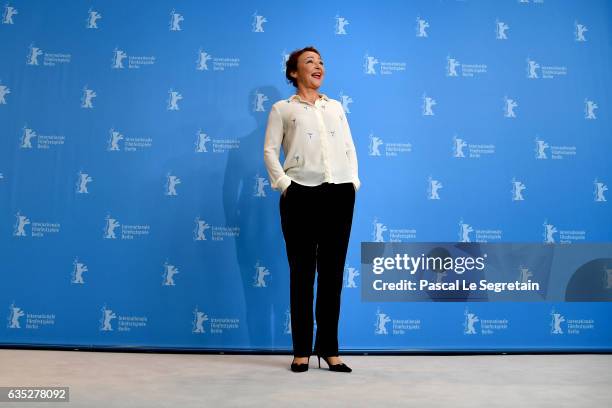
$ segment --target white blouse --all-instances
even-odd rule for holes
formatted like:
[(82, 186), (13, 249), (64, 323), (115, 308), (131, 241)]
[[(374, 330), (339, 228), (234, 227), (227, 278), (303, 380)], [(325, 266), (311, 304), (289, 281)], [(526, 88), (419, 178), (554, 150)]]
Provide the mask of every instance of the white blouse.
[[(269, 176), (272, 188), (282, 192), (290, 185), (292, 180), (307, 186), (316, 186), (325, 182), (332, 183), (340, 183), (353, 182), (356, 192), (360, 187), (360, 181), (358, 177), (358, 166), (356, 153), (347, 118), (341, 103), (321, 93), (313, 105), (303, 100), (296, 94), (287, 99), (280, 100), (273, 104), (269, 113), (264, 145), (264, 160)], [(282, 167), (279, 159), (281, 144), (286, 158)]]

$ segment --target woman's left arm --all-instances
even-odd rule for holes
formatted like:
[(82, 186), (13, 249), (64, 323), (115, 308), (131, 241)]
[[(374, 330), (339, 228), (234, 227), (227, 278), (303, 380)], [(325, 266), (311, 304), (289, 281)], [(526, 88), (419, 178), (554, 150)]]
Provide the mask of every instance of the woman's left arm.
[(355, 188), (355, 192), (359, 190), (361, 183), (358, 176), (358, 164), (355, 146), (353, 140), (350, 128), (347, 117), (341, 104), (338, 101), (338, 105), (340, 110), (341, 117), (343, 124), (343, 135), (345, 143), (346, 151), (348, 155), (351, 166), (352, 181)]

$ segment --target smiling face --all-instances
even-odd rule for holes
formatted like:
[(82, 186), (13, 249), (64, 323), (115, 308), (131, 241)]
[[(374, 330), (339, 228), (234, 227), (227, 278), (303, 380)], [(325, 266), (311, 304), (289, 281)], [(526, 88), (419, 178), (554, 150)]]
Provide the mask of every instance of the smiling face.
[(319, 55), (312, 51), (304, 51), (298, 58), (297, 67), (297, 71), (291, 72), (290, 75), (297, 80), (298, 88), (301, 83), (303, 87), (308, 88), (317, 89), (321, 86), (325, 73), (323, 62)]

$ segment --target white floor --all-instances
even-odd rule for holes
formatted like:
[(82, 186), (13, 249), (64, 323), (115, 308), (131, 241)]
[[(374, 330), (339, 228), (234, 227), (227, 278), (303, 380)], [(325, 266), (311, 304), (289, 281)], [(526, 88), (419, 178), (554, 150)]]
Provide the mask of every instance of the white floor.
[(603, 408), (612, 407), (612, 354), (558, 355), (364, 356), (342, 356), (343, 360), (354, 369), (352, 373), (337, 373), (317, 368), (316, 357), (311, 357), (309, 372), (294, 373), (289, 370), (290, 355), (224, 355), (129, 353), (0, 349), (0, 386), (70, 386), (70, 403), (0, 403), (0, 408), (12, 406), (25, 408), (30, 406), (71, 407), (177, 407), (276, 407), (287, 406), (324, 408), (329, 406), (348, 407), (501, 407), (578, 407)]

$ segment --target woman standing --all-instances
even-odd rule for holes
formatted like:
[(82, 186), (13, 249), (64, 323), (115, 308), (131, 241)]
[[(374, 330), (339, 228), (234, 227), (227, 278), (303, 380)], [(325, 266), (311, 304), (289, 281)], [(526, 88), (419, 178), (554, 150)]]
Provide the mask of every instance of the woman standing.
[[(282, 228), (290, 270), (290, 296), (291, 324), (294, 358), (290, 370), (297, 372), (306, 371), (312, 350), (313, 324), (313, 290), (315, 271), (318, 272), (315, 314), (317, 324), (314, 351), (320, 362), (321, 356), (332, 371), (351, 372), (350, 368), (341, 361), (338, 355), (338, 325), (345, 259), (350, 235), (356, 191), (360, 188), (356, 153), (347, 119), (341, 103), (318, 92), (326, 72), (319, 53), (313, 46), (292, 52), (286, 63), (286, 77), (296, 89), (296, 94), (273, 104), (269, 114), (264, 145), (264, 159), (272, 188), (282, 192), (279, 203)], [(280, 164), (279, 158), (281, 145), (285, 156), (284, 165)]]

